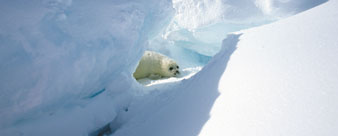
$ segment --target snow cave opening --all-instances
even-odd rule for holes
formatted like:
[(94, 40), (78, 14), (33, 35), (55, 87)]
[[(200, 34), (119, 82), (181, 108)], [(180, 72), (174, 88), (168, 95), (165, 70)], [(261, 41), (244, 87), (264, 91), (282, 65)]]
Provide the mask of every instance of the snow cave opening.
[[(264, 2), (256, 2), (253, 6), (249, 3), (241, 2), (237, 5), (233, 3), (214, 1), (194, 1), (186, 2), (178, 0), (172, 1), (172, 6), (175, 12), (170, 21), (170, 19), (166, 21), (167, 26), (163, 25), (162, 28), (157, 29), (160, 33), (154, 35), (148, 38), (147, 45), (144, 50), (154, 51), (162, 54), (176, 61), (180, 67), (181, 74), (179, 76), (167, 78), (152, 79), (148, 78), (137, 79), (137, 82), (145, 86), (151, 86), (157, 84), (177, 82), (191, 77), (203, 68), (212, 58), (215, 55), (221, 50), (222, 40), (226, 38), (228, 34), (255, 27), (271, 23), (283, 18), (287, 17), (308, 9), (325, 1), (326, 0), (322, 0), (315, 2), (311, 2), (297, 8), (290, 8), (288, 4), (300, 5), (305, 3), (303, 2), (291, 2), (287, 4), (282, 4), (274, 3), (274, 5), (268, 5)], [(227, 5), (231, 5), (234, 7), (227, 7)], [(244, 6), (247, 10), (242, 10)], [(238, 16), (232, 16), (232, 14), (236, 14)]]

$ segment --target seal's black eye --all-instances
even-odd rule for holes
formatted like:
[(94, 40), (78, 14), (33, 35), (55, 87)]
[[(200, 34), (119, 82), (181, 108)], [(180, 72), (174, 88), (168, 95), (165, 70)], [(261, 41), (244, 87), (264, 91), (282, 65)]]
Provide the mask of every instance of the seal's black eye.
[(179, 67), (180, 66), (177, 66), (177, 70)]
[(169, 69), (170, 71), (173, 70), (173, 67), (170, 67)]

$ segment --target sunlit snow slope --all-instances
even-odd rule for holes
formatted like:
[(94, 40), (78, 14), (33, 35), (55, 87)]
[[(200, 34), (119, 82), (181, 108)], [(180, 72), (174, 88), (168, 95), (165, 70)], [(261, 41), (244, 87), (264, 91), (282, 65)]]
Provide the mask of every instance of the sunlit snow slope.
[(308, 11), (279, 22), (243, 32), (238, 44), (238, 48), (232, 56), (228, 66), (220, 81), (219, 90), (222, 93), (215, 103), (211, 111), (211, 117), (202, 130), (201, 135), (230, 135), (234, 136), (253, 135), (277, 135), (300, 136), (330, 136), (338, 134), (338, 53), (338, 41), (337, 37), (338, 33), (337, 25), (338, 21), (338, 2), (333, 0)]
[[(338, 21), (338, 1), (333, 0), (302, 13), (278, 22), (260, 27), (240, 32), (242, 35), (232, 35), (223, 41), (223, 48), (200, 73), (196, 75), (190, 80), (182, 83), (178, 88), (182, 93), (164, 106), (157, 112), (152, 114), (148, 120), (140, 122), (136, 125), (129, 125), (116, 132), (115, 136), (159, 135), (164, 136), (191, 136), (195, 135), (212, 136), (243, 136), (262, 135), (267, 136), (276, 135), (299, 136), (330, 136), (338, 134), (338, 43), (338, 31), (337, 27)], [(237, 45), (237, 48), (231, 56), (232, 51)]]

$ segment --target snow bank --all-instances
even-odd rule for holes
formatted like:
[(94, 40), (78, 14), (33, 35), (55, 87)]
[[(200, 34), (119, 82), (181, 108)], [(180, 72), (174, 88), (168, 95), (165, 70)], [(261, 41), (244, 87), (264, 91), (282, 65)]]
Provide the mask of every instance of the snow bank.
[[(128, 88), (136, 84), (131, 75), (145, 49), (148, 37), (157, 34), (170, 22), (173, 12), (171, 1), (166, 0), (156, 1), (149, 0), (141, 1), (115, 1), (106, 0), (98, 2), (89, 0), (36, 0), (28, 2), (14, 0), (12, 1), (0, 1), (0, 16), (1, 20), (0, 27), (0, 99), (0, 129), (18, 125), (47, 116), (58, 116), (62, 113), (69, 117), (59, 118), (59, 122), (46, 120), (40, 126), (52, 124), (60, 127), (66, 121), (73, 116), (79, 116), (72, 119), (82, 129), (73, 131), (80, 133), (87, 129), (88, 124), (95, 124), (95, 117), (106, 117), (103, 122), (97, 124), (110, 122), (114, 117), (114, 105), (110, 105), (113, 101), (127, 93)], [(110, 99), (89, 100), (97, 95), (104, 92)], [(102, 103), (98, 107), (86, 105), (89, 103)], [(39, 131), (33, 126), (30, 131)], [(91, 110), (93, 114), (85, 113)], [(106, 114), (110, 114), (107, 118)]]

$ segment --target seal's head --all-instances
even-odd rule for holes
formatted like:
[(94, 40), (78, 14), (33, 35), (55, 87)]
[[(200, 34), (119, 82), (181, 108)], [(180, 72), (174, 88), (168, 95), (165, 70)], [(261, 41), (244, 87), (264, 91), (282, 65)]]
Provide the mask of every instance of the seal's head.
[(168, 60), (168, 61), (163, 70), (164, 70), (164, 73), (166, 77), (174, 77), (179, 75), (180, 74), (179, 69), (179, 67), (176, 62), (172, 60)]

